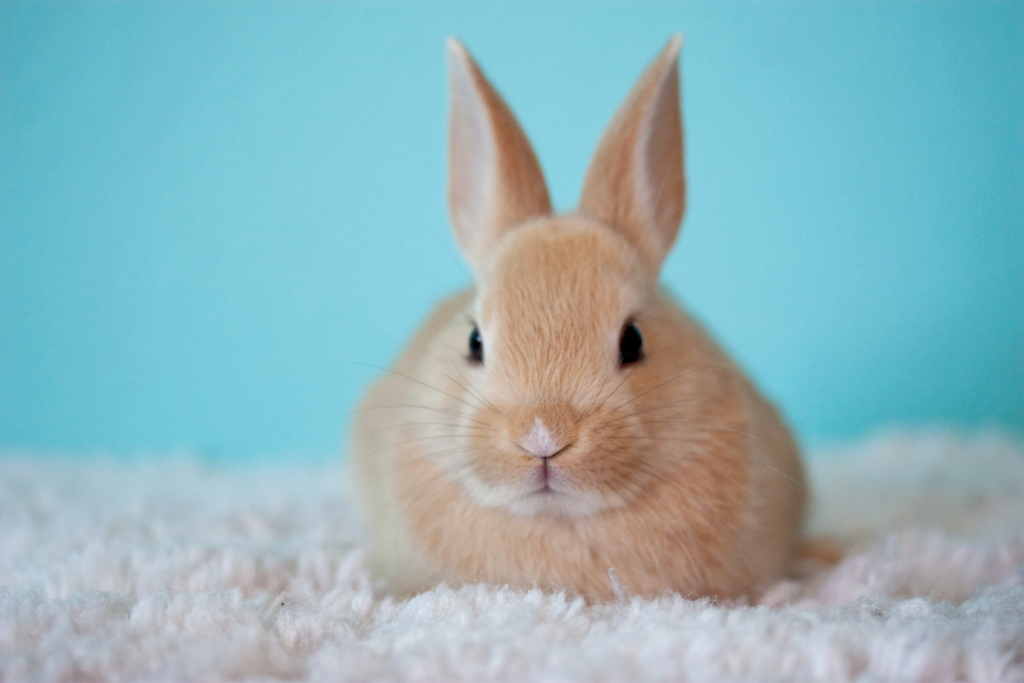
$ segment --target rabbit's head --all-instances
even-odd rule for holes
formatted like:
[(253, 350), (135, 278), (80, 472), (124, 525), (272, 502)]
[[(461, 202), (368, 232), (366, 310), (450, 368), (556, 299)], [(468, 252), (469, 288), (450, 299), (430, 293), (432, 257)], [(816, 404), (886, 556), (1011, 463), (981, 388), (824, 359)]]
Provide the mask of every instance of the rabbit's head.
[(658, 272), (677, 235), (686, 204), (677, 58), (682, 39), (675, 37), (647, 69), (604, 133), (587, 173), (578, 210), (554, 216), (538, 160), (515, 117), (460, 43), (450, 41), (451, 114), (449, 203), (457, 241), (475, 273), (477, 287), (464, 327), (461, 376), (454, 378), (461, 388), (469, 446), (444, 458), (479, 504), (505, 507), (518, 514), (589, 514), (628, 503), (667, 467), (643, 439), (651, 438), (649, 423), (668, 418), (681, 392), (668, 386), (687, 363), (674, 322), (680, 313), (657, 292)]

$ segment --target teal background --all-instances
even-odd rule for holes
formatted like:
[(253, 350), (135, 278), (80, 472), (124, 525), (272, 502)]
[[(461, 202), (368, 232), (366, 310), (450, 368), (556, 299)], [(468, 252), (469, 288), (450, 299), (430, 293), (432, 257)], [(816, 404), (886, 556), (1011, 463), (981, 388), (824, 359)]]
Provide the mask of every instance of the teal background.
[(360, 389), (392, 358), (435, 300), (470, 278), (450, 235), (445, 207), (446, 35), (462, 37), (518, 115), (538, 151), (558, 207), (574, 206), (591, 152), (603, 128), (641, 70), (674, 31), (686, 34), (682, 65), (690, 205), (680, 241), (663, 277), (780, 404), (805, 441), (846, 439), (891, 424), (1024, 427), (1024, 3), (215, 3), (2, 3), (0, 25), (0, 447), (127, 452), (185, 447), (224, 457), (336, 451)]

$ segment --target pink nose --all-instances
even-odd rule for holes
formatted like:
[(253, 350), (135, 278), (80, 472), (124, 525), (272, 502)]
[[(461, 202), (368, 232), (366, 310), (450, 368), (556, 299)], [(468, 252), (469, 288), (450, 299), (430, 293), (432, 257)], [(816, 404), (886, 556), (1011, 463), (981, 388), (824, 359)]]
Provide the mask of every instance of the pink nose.
[(518, 444), (531, 455), (542, 459), (552, 457), (565, 448), (564, 444), (558, 443), (540, 417), (536, 417), (531, 429), (525, 437)]

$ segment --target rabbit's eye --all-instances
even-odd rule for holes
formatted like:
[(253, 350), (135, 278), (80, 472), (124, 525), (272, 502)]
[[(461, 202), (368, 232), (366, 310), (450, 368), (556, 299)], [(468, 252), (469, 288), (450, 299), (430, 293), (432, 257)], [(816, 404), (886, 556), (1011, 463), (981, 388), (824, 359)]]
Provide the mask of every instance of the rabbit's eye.
[(620, 341), (620, 364), (625, 365), (633, 363), (642, 359), (643, 355), (643, 341), (639, 331), (634, 323), (629, 323), (624, 327)]
[(483, 345), (482, 338), (477, 327), (474, 327), (468, 339), (469, 353), (469, 358), (473, 363), (483, 364)]

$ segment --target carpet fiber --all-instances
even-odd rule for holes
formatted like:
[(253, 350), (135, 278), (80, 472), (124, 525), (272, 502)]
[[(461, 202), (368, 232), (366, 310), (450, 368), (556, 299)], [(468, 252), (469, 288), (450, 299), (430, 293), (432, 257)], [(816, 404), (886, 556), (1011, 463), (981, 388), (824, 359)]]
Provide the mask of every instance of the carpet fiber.
[(382, 596), (365, 569), (337, 463), (313, 462), (218, 465), (180, 454), (125, 460), (0, 453), (0, 680), (145, 680), (149, 679), (474, 680), (1024, 680), (1024, 443), (996, 433), (963, 438), (940, 432), (893, 433), (810, 457), (816, 502), (811, 529), (852, 540), (852, 548), (838, 566), (774, 586), (757, 604), (725, 604), (672, 596), (590, 605), (565, 594), (511, 590), (496, 586), (438, 587), (407, 601)]

